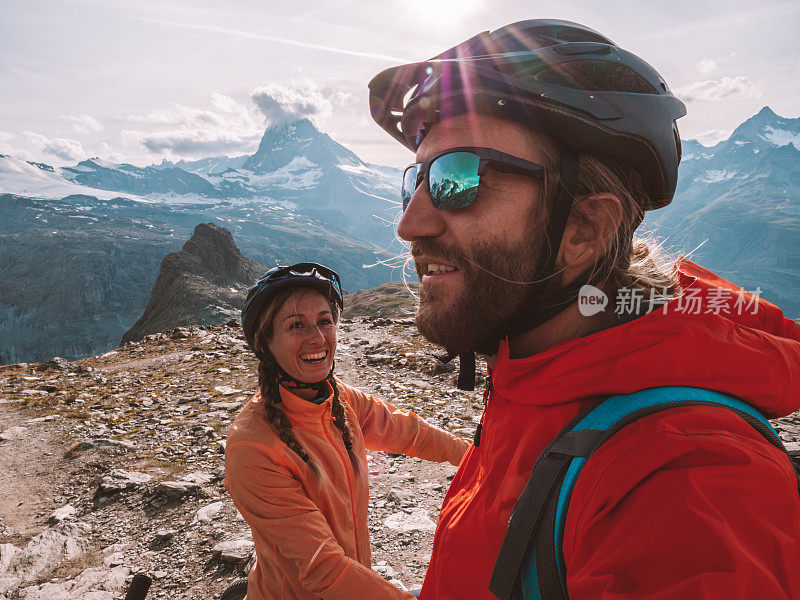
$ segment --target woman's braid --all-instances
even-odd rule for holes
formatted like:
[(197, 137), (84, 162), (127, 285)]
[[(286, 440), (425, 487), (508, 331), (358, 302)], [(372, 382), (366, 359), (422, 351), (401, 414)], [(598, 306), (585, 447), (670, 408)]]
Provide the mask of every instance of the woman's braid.
[(267, 417), (276, 430), (279, 438), (307, 464), (316, 474), (318, 471), (317, 466), (310, 458), (308, 454), (294, 435), (292, 423), (279, 406), (281, 401), (276, 369), (270, 363), (274, 361), (271, 356), (267, 356), (260, 360), (258, 372), (259, 378), (259, 386)]
[(349, 425), (343, 405), (340, 400), (338, 386), (332, 372), (327, 379), (333, 389), (332, 408), (332, 415), (334, 419), (334, 424), (340, 432), (352, 464), (358, 472), (359, 464), (359, 460), (351, 440)]

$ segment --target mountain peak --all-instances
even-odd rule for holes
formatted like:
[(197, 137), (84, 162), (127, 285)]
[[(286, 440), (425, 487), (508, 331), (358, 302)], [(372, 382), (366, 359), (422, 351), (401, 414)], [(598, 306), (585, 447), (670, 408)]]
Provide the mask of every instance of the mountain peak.
[(790, 143), (800, 147), (800, 119), (785, 118), (778, 115), (768, 106), (764, 106), (758, 113), (748, 119), (736, 128), (725, 144), (726, 149), (745, 144), (753, 144), (752, 148), (766, 148), (785, 145)]
[(755, 118), (762, 119), (776, 119), (780, 117), (768, 106), (764, 106), (755, 116)]
[(203, 323), (219, 323), (237, 317), (248, 288), (267, 268), (241, 255), (229, 230), (212, 223), (202, 223), (196, 226), (193, 234), (180, 251), (168, 254), (163, 260), (146, 309), (138, 321), (123, 337), (122, 343), (140, 339), (146, 335), (180, 326), (195, 325)]
[(256, 154), (261, 152), (266, 149), (265, 147), (287, 138), (299, 138), (305, 136), (313, 138), (323, 135), (306, 117), (298, 120), (278, 125), (270, 125), (265, 131)]
[(267, 174), (283, 168), (295, 161), (310, 168), (320, 167), (324, 170), (342, 164), (357, 166), (363, 165), (362, 161), (353, 153), (326, 134), (319, 131), (309, 119), (304, 118), (286, 124), (269, 126), (264, 133), (257, 151), (244, 162), (243, 168), (258, 174)]

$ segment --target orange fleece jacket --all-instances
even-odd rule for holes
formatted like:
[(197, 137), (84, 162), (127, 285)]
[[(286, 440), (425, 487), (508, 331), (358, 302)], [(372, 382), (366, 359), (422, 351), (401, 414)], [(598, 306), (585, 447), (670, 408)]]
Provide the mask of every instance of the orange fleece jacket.
[(258, 392), (243, 408), (234, 421), (228, 434), (225, 458), (225, 486), (238, 510), (251, 527), (257, 560), (249, 575), (248, 600), (329, 600), (413, 599), (413, 595), (398, 589), (371, 570), (371, 550), (367, 525), (368, 483), (366, 448), (418, 457), (427, 460), (458, 465), (471, 442), (428, 424), (412, 412), (398, 409), (337, 380), (341, 399), (348, 416), (352, 440), (361, 468), (357, 471), (353, 468), (339, 432), (331, 420), (331, 396), (318, 406), (281, 388), (282, 408), (292, 423), (295, 436), (320, 469), (320, 478), (291, 450), (281, 441), (267, 419)]

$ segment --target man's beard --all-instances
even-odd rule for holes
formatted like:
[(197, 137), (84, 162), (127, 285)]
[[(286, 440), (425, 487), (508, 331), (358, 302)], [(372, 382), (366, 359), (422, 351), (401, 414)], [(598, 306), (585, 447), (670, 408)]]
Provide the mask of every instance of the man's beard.
[(436, 291), (420, 286), (420, 303), (415, 320), (418, 329), (429, 341), (457, 354), (472, 352), (487, 355), (495, 355), (500, 340), (507, 334), (513, 316), (525, 302), (532, 288), (528, 284), (542, 279), (537, 259), (542, 256), (540, 243), (534, 231), (528, 231), (521, 242), (513, 245), (504, 244), (499, 241), (484, 241), (469, 249), (471, 257), (429, 239), (411, 242), (412, 256), (429, 255), (439, 257), (456, 266), (461, 271), (464, 284), (463, 294), (456, 298), (444, 298)]

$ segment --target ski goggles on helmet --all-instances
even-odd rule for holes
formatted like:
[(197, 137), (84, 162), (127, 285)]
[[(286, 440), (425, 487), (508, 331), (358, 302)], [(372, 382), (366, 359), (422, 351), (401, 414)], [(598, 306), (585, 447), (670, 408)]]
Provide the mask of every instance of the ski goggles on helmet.
[(404, 172), (401, 193), (402, 206), (405, 211), (415, 190), (424, 182), (433, 204), (437, 209), (450, 210), (465, 208), (473, 204), (477, 197), (481, 176), (489, 169), (503, 172), (523, 175), (535, 178), (544, 179), (546, 171), (543, 166), (490, 148), (472, 147), (457, 147), (440, 152), (424, 162), (409, 165)]
[(262, 289), (272, 286), (281, 281), (308, 281), (313, 283), (322, 282), (333, 289), (334, 296), (338, 303), (342, 305), (342, 299), (343, 295), (339, 276), (334, 270), (317, 263), (306, 262), (288, 266), (274, 267), (264, 275), (257, 285)]

